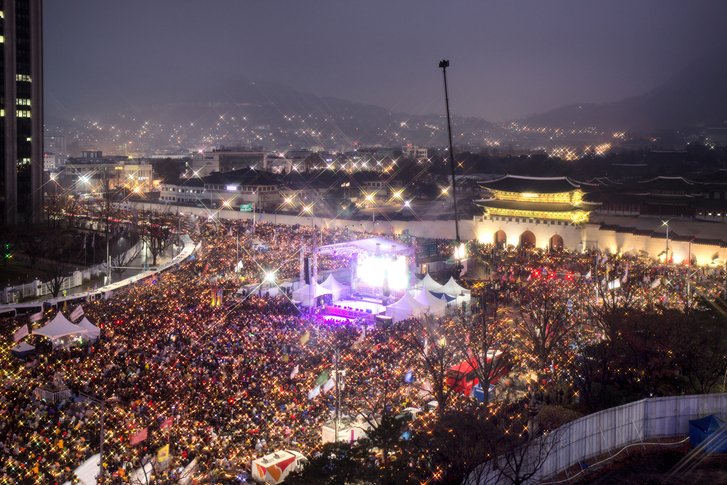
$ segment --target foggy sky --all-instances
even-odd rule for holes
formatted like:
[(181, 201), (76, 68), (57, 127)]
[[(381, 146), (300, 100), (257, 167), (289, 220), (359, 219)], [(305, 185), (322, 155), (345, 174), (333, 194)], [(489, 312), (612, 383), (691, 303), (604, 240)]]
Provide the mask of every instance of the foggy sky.
[(723, 30), (727, 11), (727, 1), (675, 0), (472, 1), (454, 0), (122, 0), (46, 0), (44, 21), (46, 113), (66, 117), (92, 112), (99, 97), (122, 105), (215, 82), (230, 80), (271, 80), (307, 92), (380, 105), (396, 111), (415, 113), (442, 113), (443, 106), (441, 71), (436, 66), (441, 58), (450, 58), (449, 82), (453, 114), (496, 120), (513, 119), (575, 102), (604, 102), (642, 93), (668, 79), (696, 59), (713, 56), (724, 62), (727, 38)]

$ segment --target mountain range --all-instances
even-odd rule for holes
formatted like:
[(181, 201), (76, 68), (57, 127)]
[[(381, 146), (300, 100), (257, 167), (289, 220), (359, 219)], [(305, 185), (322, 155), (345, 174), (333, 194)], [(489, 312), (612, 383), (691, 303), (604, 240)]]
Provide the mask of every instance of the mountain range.
[[(193, 92), (176, 90), (173, 85), (152, 96), (151, 90), (134, 97), (134, 105), (115, 103), (112, 97), (96, 92), (94, 102), (73, 121), (48, 117), (47, 124), (73, 133), (79, 145), (114, 151), (121, 146), (133, 146), (133, 151), (188, 149), (241, 145), (274, 148), (313, 146), (342, 149), (363, 145), (395, 146), (409, 144), (428, 146), (446, 146), (446, 120), (442, 114), (416, 115), (395, 112), (382, 107), (300, 92), (284, 85), (271, 82), (236, 81), (201, 87)], [(658, 131), (723, 125), (727, 117), (727, 63), (710, 62), (693, 65), (661, 85), (641, 95), (603, 104), (573, 104), (522, 119), (515, 123), (492, 123), (479, 118), (453, 118), (455, 144), (477, 146), (515, 146), (528, 148), (571, 143), (597, 143), (616, 130), (642, 134)], [(547, 128), (544, 133), (522, 132), (523, 125)], [(555, 140), (551, 131), (557, 128), (571, 130)]]

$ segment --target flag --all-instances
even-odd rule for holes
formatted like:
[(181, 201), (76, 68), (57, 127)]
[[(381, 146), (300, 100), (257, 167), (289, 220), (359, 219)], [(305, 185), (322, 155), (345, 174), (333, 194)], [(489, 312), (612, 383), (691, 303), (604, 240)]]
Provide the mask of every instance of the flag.
[(29, 331), (28, 326), (27, 324), (24, 324), (15, 331), (13, 336), (14, 342), (17, 342), (21, 340), (26, 336), (29, 335)]
[(169, 450), (170, 446), (171, 445), (167, 444), (157, 450), (157, 462), (160, 463), (166, 462), (169, 458)]
[(620, 288), (620, 280), (617, 278), (609, 282), (608, 286), (609, 290), (614, 290)]
[(408, 371), (407, 371), (404, 378), (404, 382), (407, 383), (412, 383), (413, 381), (413, 372), (414, 371), (410, 370)]
[(651, 288), (654, 289), (660, 286), (661, 284), (661, 280), (660, 278), (656, 278), (651, 284)]
[(299, 365), (296, 365), (293, 369), (290, 374), (290, 378), (293, 379), (299, 372)]
[(302, 346), (306, 345), (310, 338), (310, 331), (306, 331), (300, 338), (299, 340), (299, 344)]
[(39, 321), (43, 318), (43, 314), (42, 310), (34, 314), (30, 315), (29, 320), (31, 323), (34, 322)]
[(72, 321), (76, 320), (84, 315), (84, 312), (81, 305), (79, 305), (73, 310), (69, 316), (70, 320)]
[(629, 265), (626, 265), (625, 272), (621, 280), (621, 283), (626, 283), (628, 279), (629, 271)]
[(316, 386), (318, 386), (322, 385), (327, 381), (329, 377), (329, 373), (327, 371), (323, 371), (318, 377), (316, 381)]
[(308, 394), (308, 399), (311, 400), (315, 399), (320, 393), (320, 386), (315, 386)]
[(335, 379), (331, 376), (325, 383), (322, 388), (322, 392), (327, 392), (331, 390), (335, 385)]
[(588, 279), (586, 280), (591, 279), (591, 270), (589, 270), (587, 274), (586, 273), (585, 278)]
[(130, 443), (132, 446), (140, 443), (147, 439), (148, 435), (148, 428), (143, 428), (143, 429), (132, 435), (130, 439)]
[(163, 421), (160, 426), (160, 429), (163, 430), (171, 426), (172, 426), (173, 422), (173, 418), (174, 417), (170, 416)]

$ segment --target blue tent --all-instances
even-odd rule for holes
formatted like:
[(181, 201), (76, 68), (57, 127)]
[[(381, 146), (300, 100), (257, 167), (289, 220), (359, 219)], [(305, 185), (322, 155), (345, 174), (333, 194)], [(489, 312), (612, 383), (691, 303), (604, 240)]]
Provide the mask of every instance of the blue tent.
[(714, 415), (710, 415), (703, 418), (689, 421), (689, 432), (690, 442), (693, 447), (703, 446), (705, 452), (716, 453), (727, 453), (727, 425), (718, 417)]

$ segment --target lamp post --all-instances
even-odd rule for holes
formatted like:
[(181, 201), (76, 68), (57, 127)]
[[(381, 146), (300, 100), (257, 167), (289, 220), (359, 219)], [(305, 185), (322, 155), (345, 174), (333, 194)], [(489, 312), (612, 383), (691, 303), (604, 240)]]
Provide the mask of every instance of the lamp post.
[(457, 243), (460, 243), (460, 238), (458, 224), (458, 217), (456, 193), (455, 172), (451, 125), (449, 105), (446, 69), (450, 66), (449, 60), (441, 60), (438, 67), (441, 68), (443, 73), (447, 122), (448, 130), (449, 152), (450, 166), (452, 182), (452, 190), (455, 225), (455, 234)]
[(669, 260), (669, 220), (665, 220), (667, 221), (662, 221), (662, 227), (666, 226), (665, 247), (665, 264), (668, 264)]

